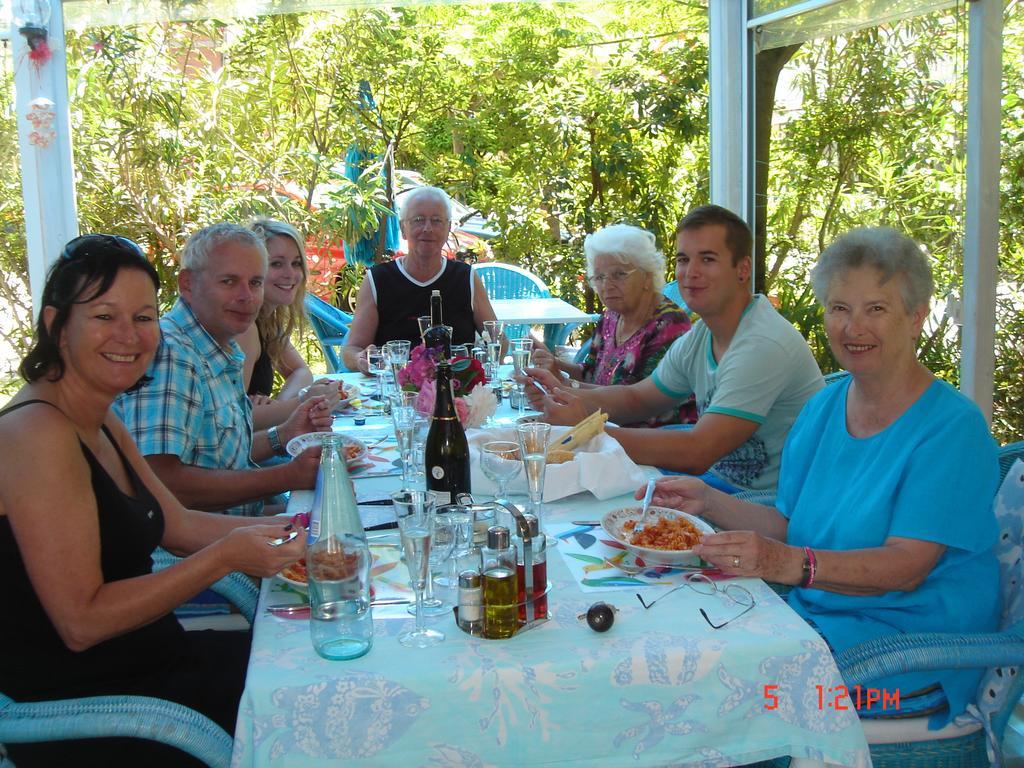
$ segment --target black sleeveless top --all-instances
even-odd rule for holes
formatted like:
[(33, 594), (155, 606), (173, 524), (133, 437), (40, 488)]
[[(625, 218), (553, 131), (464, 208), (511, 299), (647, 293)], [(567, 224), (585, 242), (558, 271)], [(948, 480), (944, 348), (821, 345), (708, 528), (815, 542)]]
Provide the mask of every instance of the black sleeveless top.
[(446, 259), (443, 271), (427, 284), (421, 285), (411, 281), (401, 270), (396, 260), (372, 267), (371, 274), (376, 293), (376, 302), (379, 320), (374, 344), (381, 346), (389, 340), (407, 339), (415, 346), (421, 341), (417, 317), (430, 314), (430, 298), (432, 290), (439, 290), (442, 296), (444, 324), (453, 326), (453, 344), (473, 344), (476, 330), (473, 315), (471, 287), (472, 275), (470, 266), (461, 262)]
[(262, 335), (260, 335), (260, 354), (253, 367), (247, 392), (250, 395), (260, 395), (271, 396), (274, 382), (274, 368), (266, 348)]
[[(183, 648), (184, 630), (171, 613), (148, 625), (103, 642), (79, 653), (67, 649), (35, 594), (6, 514), (0, 517), (0, 583), (4, 584), (5, 606), (0, 624), (0, 690), (14, 699), (26, 701), (115, 691), (118, 678), (136, 677), (161, 668)], [(162, 508), (129, 464), (105, 424), (102, 429), (115, 447), (134, 489), (135, 497), (124, 494), (84, 443), (79, 442), (89, 467), (98, 510), (101, 566), (105, 583), (145, 575), (152, 571), (151, 555), (165, 532)], [(39, 400), (29, 400), (0, 411), (0, 416), (32, 403), (54, 404)], [(53, 467), (53, 480), (60, 483), (61, 467)]]

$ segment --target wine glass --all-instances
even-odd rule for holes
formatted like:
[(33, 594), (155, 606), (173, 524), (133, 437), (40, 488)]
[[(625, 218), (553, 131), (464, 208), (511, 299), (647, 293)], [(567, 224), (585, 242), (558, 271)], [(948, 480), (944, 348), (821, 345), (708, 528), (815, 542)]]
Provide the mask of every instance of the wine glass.
[(390, 396), (391, 412), (394, 428), (402, 463), (402, 472), (403, 486), (409, 489), (414, 481), (413, 468), (413, 445), (417, 414), (415, 408), (415, 403), (418, 393), (409, 391), (398, 391)]
[(520, 459), (520, 447), (518, 443), (509, 441), (491, 441), (483, 444), (481, 451), (481, 468), (485, 475), (498, 485), (494, 501), (507, 502), (507, 486), (509, 482), (519, 475), (523, 465)]
[[(424, 616), (437, 616), (450, 613), (452, 605), (434, 595), (435, 572), (445, 572), (450, 557), (455, 546), (458, 532), (454, 517), (446, 511), (453, 505), (446, 505), (435, 509), (432, 521), (432, 534), (426, 586), (422, 603), (422, 611)], [(408, 613), (415, 613), (417, 606), (409, 606)], [(442, 587), (446, 587), (450, 584), (438, 580)]]
[(551, 425), (543, 422), (531, 422), (517, 425), (516, 429), (518, 441), (527, 478), (529, 501), (528, 511), (537, 517), (539, 523), (542, 523), (542, 502), (546, 469), (546, 457)]
[(429, 581), (431, 543), (433, 532), (433, 518), (436, 495), (428, 491), (404, 490), (392, 494), (392, 500), (398, 522), (403, 550), (410, 577), (410, 586), (414, 589), (416, 600), (415, 629), (402, 632), (398, 638), (399, 642), (408, 647), (426, 648), (445, 640), (445, 633), (424, 626), (423, 600), (425, 588)]
[(375, 376), (377, 380), (378, 390), (378, 399), (383, 400), (384, 385), (383, 376), (387, 370), (385, 358), (382, 350), (378, 349), (367, 351), (367, 356), (368, 370), (370, 374)]
[(412, 471), (413, 487), (425, 489), (426, 478), (425, 465), (425, 445), (431, 422), (428, 416), (417, 412), (415, 416), (412, 451), (413, 473)]

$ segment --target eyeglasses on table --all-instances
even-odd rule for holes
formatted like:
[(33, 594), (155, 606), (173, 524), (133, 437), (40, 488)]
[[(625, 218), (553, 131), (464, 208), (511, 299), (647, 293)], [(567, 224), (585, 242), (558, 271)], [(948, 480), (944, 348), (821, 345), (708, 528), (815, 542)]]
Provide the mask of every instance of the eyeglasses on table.
[(711, 620), (703, 607), (698, 610), (706, 622), (714, 629), (720, 629), (744, 615), (755, 607), (756, 602), (751, 592), (741, 585), (734, 583), (730, 583), (723, 587), (705, 575), (697, 572), (686, 576), (683, 582), (649, 602), (645, 600), (641, 594), (636, 593), (637, 598), (645, 609), (649, 609), (665, 598), (683, 588), (688, 587), (699, 594), (708, 596), (718, 594), (722, 596), (731, 603), (741, 607), (741, 612), (724, 621), (717, 623)]

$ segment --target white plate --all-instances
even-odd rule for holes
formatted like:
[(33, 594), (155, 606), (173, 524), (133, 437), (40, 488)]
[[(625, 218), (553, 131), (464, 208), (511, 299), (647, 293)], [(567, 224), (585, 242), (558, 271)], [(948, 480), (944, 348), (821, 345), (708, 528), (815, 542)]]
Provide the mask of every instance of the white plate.
[(336, 407), (336, 410), (342, 409), (348, 407), (351, 400), (359, 398), (361, 390), (358, 384), (354, 384), (342, 383), (341, 399)]
[[(648, 564), (675, 566), (697, 564), (699, 558), (689, 550), (675, 550), (653, 549), (633, 545), (628, 541), (631, 534), (624, 531), (623, 527), (627, 521), (639, 519), (641, 507), (637, 506), (615, 510), (607, 513), (602, 517), (601, 524), (605, 532), (628, 550)], [(705, 521), (681, 511), (667, 508), (652, 506), (649, 511), (646, 525), (652, 525), (660, 516), (670, 519), (685, 518), (695, 525), (698, 530), (707, 533), (715, 533), (714, 528)]]
[(355, 446), (356, 450), (348, 459), (349, 464), (357, 463), (364, 459), (368, 451), (367, 446), (361, 441), (351, 436), (339, 433), (327, 432), (313, 432), (297, 436), (288, 442), (286, 449), (287, 453), (294, 458), (310, 447), (322, 447), (324, 438), (333, 435), (337, 435), (343, 438), (345, 446)]
[(277, 578), (284, 583), (290, 586), (297, 591), (303, 594), (308, 594), (308, 584), (304, 581), (299, 581), (286, 577), (283, 572), (276, 575)]

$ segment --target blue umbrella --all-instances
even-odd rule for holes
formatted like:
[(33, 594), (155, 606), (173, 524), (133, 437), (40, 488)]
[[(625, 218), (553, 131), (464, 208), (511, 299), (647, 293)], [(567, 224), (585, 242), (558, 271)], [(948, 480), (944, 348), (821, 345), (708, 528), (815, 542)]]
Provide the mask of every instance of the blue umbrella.
[[(383, 237), (383, 250), (397, 251), (400, 241), (400, 231), (397, 216), (393, 213), (380, 217), (384, 220), (376, 232), (362, 238), (353, 245), (344, 242), (345, 260), (351, 264), (373, 265), (379, 243)], [(368, 162), (374, 161), (378, 156), (365, 152), (356, 144), (352, 144), (346, 153), (344, 175), (355, 183), (359, 178)], [(361, 109), (377, 113), (377, 118), (381, 119), (368, 81), (362, 80), (359, 89), (359, 103)], [(381, 175), (388, 179), (392, 171), (392, 155), (389, 150), (385, 155), (385, 161), (381, 167)]]

